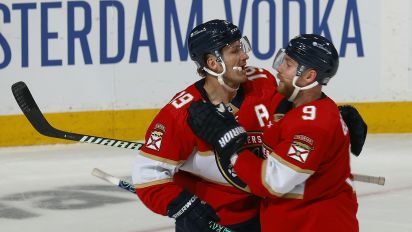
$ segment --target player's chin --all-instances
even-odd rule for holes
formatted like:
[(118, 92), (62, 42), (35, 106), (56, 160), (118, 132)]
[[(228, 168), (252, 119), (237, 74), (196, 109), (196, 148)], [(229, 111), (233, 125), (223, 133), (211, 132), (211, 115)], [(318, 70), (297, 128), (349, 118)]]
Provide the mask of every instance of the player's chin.
[(237, 71), (231, 74), (233, 74), (233, 78), (234, 77), (237, 79), (243, 79), (247, 78), (247, 76), (245, 72), (241, 71), (242, 72)]
[(240, 81), (242, 83), (246, 81), (247, 81), (248, 78), (245, 71), (244, 73), (240, 74), (239, 73), (239, 78), (238, 78)]
[(284, 82), (280, 81), (277, 88), (277, 92), (281, 93), (283, 95), (287, 96), (287, 95), (289, 91), (287, 89), (287, 87), (286, 87)]

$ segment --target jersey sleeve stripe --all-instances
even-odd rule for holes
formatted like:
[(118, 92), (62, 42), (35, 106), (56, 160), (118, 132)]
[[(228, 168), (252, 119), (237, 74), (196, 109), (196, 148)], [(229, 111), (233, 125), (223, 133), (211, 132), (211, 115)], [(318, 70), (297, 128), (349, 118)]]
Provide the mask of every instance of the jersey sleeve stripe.
[(140, 184), (138, 185), (145, 184), (153, 185), (159, 183), (159, 181), (163, 181), (170, 182), (173, 176), (178, 170), (176, 165), (166, 163), (151, 159), (146, 157), (142, 155), (136, 155), (133, 167), (132, 178), (133, 184)]
[(269, 156), (263, 163), (262, 166), (261, 181), (268, 192), (272, 195), (277, 197), (302, 199), (304, 192), (306, 180), (311, 176), (307, 173), (298, 172), (281, 162), (273, 156)]
[(160, 157), (154, 155), (141, 151), (140, 150), (139, 154), (145, 157), (153, 160), (158, 161), (172, 165), (177, 166), (185, 162), (182, 160), (177, 161)]
[(267, 78), (267, 75), (263, 73), (254, 75), (248, 77), (249, 80), (254, 80), (260, 78)]
[(173, 179), (171, 178), (169, 179), (164, 179), (150, 182), (142, 184), (135, 184), (134, 186), (136, 189), (149, 187), (152, 186), (159, 185), (171, 182), (173, 182)]
[(197, 153), (201, 156), (214, 156), (214, 152), (211, 150), (207, 150), (209, 151), (198, 151)]

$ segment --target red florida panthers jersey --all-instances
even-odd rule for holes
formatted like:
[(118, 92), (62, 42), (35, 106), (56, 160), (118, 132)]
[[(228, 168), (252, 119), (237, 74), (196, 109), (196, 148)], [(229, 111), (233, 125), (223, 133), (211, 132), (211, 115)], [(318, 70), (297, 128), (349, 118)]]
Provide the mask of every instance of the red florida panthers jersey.
[[(206, 93), (203, 88), (204, 80), (200, 80), (175, 96), (157, 115), (148, 129), (146, 136), (146, 142), (135, 161), (133, 173), (133, 182), (136, 188), (137, 194), (144, 204), (154, 212), (165, 215), (168, 204), (185, 188), (212, 206), (221, 218), (220, 224), (227, 225), (240, 223), (256, 217), (259, 211), (259, 198), (235, 188), (226, 181), (220, 173), (215, 163), (214, 154), (211, 147), (194, 135), (187, 122), (188, 114), (187, 110), (191, 103), (206, 98)], [(248, 132), (248, 140), (246, 146), (250, 148), (262, 146), (262, 133), (264, 126), (269, 119), (269, 114), (264, 106), (267, 99), (262, 97), (276, 91), (276, 80), (268, 71), (248, 66), (247, 71), (248, 80), (241, 85), (235, 97), (229, 105), (238, 121)]]
[[(273, 98), (270, 111), (274, 112), (273, 119), (264, 130), (264, 153), (267, 159), (263, 161), (246, 151), (240, 154), (235, 165), (235, 170), (239, 177), (247, 183), (253, 193), (264, 198), (261, 207), (261, 213), (262, 231), (358, 231), (358, 223), (356, 218), (357, 202), (350, 175), (349, 138), (348, 130), (340, 115), (338, 108), (332, 100), (324, 95), (322, 99), (294, 108), (282, 95), (278, 94)], [(260, 170), (253, 173), (249, 170)]]

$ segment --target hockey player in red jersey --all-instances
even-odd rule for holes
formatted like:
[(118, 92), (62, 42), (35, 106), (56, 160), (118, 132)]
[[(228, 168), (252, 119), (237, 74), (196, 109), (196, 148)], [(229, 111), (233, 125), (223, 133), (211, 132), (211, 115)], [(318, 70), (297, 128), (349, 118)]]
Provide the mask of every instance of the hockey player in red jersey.
[(209, 120), (213, 123), (198, 121), (200, 105), (205, 109), (201, 111), (214, 111), (209, 105), (198, 102), (189, 107), (190, 114), (189, 121), (194, 132), (214, 146), (218, 154), (217, 165), (227, 172), (237, 173), (230, 182), (236, 185), (241, 181), (257, 196), (262, 197), (260, 214), (262, 231), (334, 231), (351, 232), (359, 230), (357, 218), (357, 200), (351, 179), (349, 154), (350, 146), (349, 131), (339, 112), (336, 103), (322, 92), (322, 85), (326, 85), (338, 70), (339, 60), (338, 54), (333, 44), (321, 35), (305, 34), (292, 39), (286, 48), (280, 50), (274, 61), (274, 67), (278, 72), (279, 85), (277, 94), (270, 96), (271, 102), (268, 112), (273, 113), (273, 118), (266, 128), (263, 135), (265, 161), (249, 151), (240, 149), (246, 139), (246, 135), (242, 132), (234, 133), (233, 129), (238, 125), (235, 119), (223, 109), (212, 117), (221, 120)]
[(187, 123), (188, 114), (187, 110), (191, 103), (198, 100), (215, 103), (224, 102), (231, 110), (246, 131), (248, 138), (244, 146), (252, 150), (256, 147), (260, 148), (262, 144), (262, 139), (261, 135), (265, 124), (270, 117), (265, 107), (258, 107), (264, 104), (262, 100), (265, 93), (274, 93), (277, 85), (274, 76), (265, 70), (246, 66), (250, 44), (235, 25), (223, 20), (212, 20), (195, 27), (191, 32), (188, 42), (190, 56), (198, 66), (198, 72), (203, 78), (174, 96), (170, 102), (162, 108), (149, 127), (146, 136), (146, 141), (135, 161), (133, 171), (133, 182), (138, 196), (146, 206), (154, 212), (176, 219), (176, 231), (210, 231), (208, 221), (215, 221), (239, 232), (246, 231), (251, 232), (260, 231), (259, 212), (259, 198), (231, 186), (220, 173), (216, 165), (212, 147), (201, 140), (194, 134)]

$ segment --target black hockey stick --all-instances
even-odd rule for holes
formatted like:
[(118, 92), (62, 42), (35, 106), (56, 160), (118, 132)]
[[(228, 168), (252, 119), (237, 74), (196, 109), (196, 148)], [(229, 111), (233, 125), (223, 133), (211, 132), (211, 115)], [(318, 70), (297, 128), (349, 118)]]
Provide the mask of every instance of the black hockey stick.
[(15, 98), (19, 106), (23, 112), (26, 117), (35, 129), (41, 134), (50, 137), (76, 141), (79, 142), (97, 144), (115, 147), (119, 147), (129, 149), (139, 150), (143, 144), (134, 142), (113, 139), (101, 137), (82, 134), (73, 133), (57, 129), (50, 125), (40, 110), (28, 88), (26, 84), (20, 81), (12, 85), (12, 91)]
[[(92, 171), (92, 175), (97, 177), (103, 180), (119, 187), (132, 193), (136, 193), (134, 186), (130, 183), (121, 179), (111, 175), (95, 167)], [(213, 221), (209, 221), (209, 227), (212, 231), (221, 232), (234, 232), (234, 231)]]

